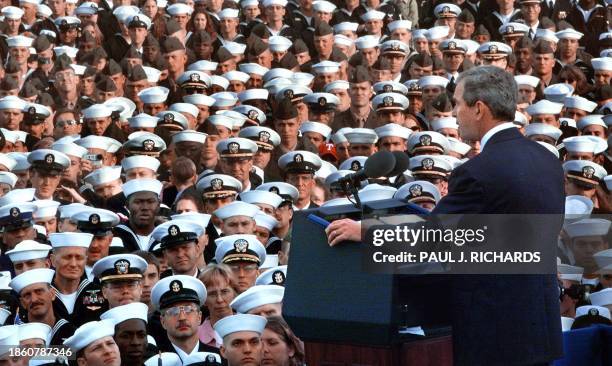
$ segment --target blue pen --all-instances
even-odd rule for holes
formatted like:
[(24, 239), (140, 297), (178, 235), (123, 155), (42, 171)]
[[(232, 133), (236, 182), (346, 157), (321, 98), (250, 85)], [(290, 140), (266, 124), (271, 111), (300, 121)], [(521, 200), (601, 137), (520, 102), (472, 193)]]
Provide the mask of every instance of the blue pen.
[(313, 214), (308, 214), (307, 219), (308, 219), (313, 222), (320, 225), (324, 228), (327, 228), (330, 224), (330, 222), (320, 217)]

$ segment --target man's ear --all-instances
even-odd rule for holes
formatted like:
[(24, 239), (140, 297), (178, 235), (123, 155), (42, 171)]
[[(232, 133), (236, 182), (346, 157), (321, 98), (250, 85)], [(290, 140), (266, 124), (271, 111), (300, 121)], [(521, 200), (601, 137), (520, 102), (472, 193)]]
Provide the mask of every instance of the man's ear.
[(226, 350), (224, 346), (225, 345), (221, 345), (220, 350), (221, 357), (223, 357), (225, 359)]

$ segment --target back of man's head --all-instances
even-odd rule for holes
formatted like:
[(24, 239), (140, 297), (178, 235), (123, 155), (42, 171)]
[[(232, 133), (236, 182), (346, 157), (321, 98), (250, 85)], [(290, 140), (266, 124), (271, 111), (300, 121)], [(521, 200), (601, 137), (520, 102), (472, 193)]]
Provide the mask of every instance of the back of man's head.
[(192, 178), (196, 176), (196, 166), (194, 162), (190, 159), (185, 157), (178, 157), (173, 163), (171, 167), (171, 174), (175, 185), (184, 185), (188, 183)]

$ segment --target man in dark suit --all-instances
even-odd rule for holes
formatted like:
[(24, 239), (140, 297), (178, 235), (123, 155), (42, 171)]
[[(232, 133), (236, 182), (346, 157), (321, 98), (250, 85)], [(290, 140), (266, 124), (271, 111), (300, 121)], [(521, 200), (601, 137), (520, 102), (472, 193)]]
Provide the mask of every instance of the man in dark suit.
[[(564, 214), (563, 172), (560, 162), (538, 144), (526, 139), (509, 121), (513, 121), (516, 109), (517, 89), (511, 74), (493, 66), (483, 66), (468, 70), (459, 77), (454, 95), (455, 107), (454, 111), (459, 125), (459, 132), (463, 139), (482, 142), (480, 154), (456, 168), (450, 176), (448, 193), (434, 209), (433, 214)], [(483, 275), (455, 276), (452, 280), (452, 305), (454, 365), (545, 365), (562, 356), (562, 350), (558, 290), (556, 274), (544, 275)], [(549, 236), (553, 244), (561, 227), (560, 221)]]

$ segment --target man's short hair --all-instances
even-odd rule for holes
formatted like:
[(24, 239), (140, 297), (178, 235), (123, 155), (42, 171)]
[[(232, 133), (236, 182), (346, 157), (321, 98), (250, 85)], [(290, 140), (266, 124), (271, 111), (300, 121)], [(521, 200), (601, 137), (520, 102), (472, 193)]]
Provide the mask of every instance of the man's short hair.
[(183, 184), (196, 175), (196, 168), (195, 164), (191, 159), (184, 157), (178, 157), (171, 166), (171, 174), (177, 184)]
[(457, 84), (462, 83), (464, 88), (463, 99), (468, 106), (473, 106), (478, 101), (483, 102), (490, 110), (494, 118), (501, 121), (513, 121), (516, 109), (518, 90), (512, 75), (498, 67), (489, 65), (485, 66), (478, 66), (463, 72), (457, 80)]
[(139, 250), (132, 253), (142, 258), (146, 261), (148, 265), (152, 264), (156, 267), (158, 272), (160, 272), (160, 262), (158, 258), (150, 252), (141, 250)]

